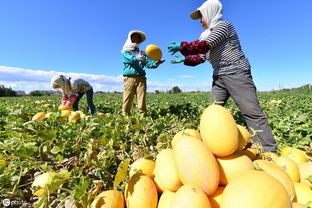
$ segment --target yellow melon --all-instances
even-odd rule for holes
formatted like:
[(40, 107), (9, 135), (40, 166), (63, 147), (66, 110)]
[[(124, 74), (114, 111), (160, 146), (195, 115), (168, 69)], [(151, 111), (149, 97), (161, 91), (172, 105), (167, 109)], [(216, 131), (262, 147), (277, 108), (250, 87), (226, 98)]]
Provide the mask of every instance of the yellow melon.
[(61, 117), (67, 117), (71, 114), (71, 110), (62, 110), (61, 113)]
[(105, 113), (99, 112), (98, 111), (97, 115), (104, 118), (107, 116)]
[(299, 182), (300, 180), (300, 174), (298, 166), (294, 161), (286, 157), (280, 156), (274, 162), (280, 167), (286, 171), (286, 172), (294, 182)]
[(221, 202), (223, 194), (225, 187), (226, 186), (219, 186), (215, 192), (211, 195), (210, 194), (209, 198), (212, 208), (220, 208), (221, 206)]
[(34, 180), (31, 187), (32, 190), (34, 195), (40, 197), (44, 196), (48, 191), (50, 195), (51, 194), (54, 193), (70, 176), (70, 172), (69, 172), (65, 169), (64, 169), (56, 173), (57, 172), (50, 171), (52, 172), (47, 172), (37, 176)]
[(122, 194), (122, 193), (117, 190), (108, 190), (106, 191), (105, 191), (96, 196), (91, 205), (91, 208), (124, 208), (125, 206), (124, 198)]
[(173, 156), (173, 153), (171, 149), (162, 149), (157, 156), (155, 164), (154, 175), (155, 175), (154, 180), (157, 186), (159, 191), (162, 192), (167, 189), (174, 192), (182, 185), (175, 167)]
[(72, 110), (71, 106), (67, 105), (60, 105), (58, 109), (59, 110), (63, 111), (64, 110)]
[(237, 124), (239, 135), (239, 143), (238, 147), (236, 151), (242, 151), (246, 145), (250, 140), (252, 136), (249, 132), (245, 127), (238, 124)]
[(255, 169), (253, 163), (248, 156), (245, 155), (241, 153), (233, 153), (232, 155), (221, 157), (217, 157), (218, 164), (220, 169), (220, 184), (222, 185), (226, 185), (236, 176), (246, 171)]
[(80, 115), (79, 112), (71, 112), (71, 113), (68, 118), (68, 121), (71, 122), (75, 122), (79, 120), (80, 119)]
[(304, 151), (291, 147), (284, 147), (281, 151), (280, 155), (286, 157), (287, 157), (293, 160), (297, 163), (304, 162), (308, 162), (308, 158)]
[(152, 178), (154, 177), (154, 173), (153, 173), (155, 166), (155, 161), (149, 158), (141, 158), (137, 160), (132, 163), (129, 174), (130, 177), (137, 173), (142, 173), (146, 175), (147, 175)]
[(172, 200), (170, 208), (212, 208), (209, 199), (205, 193), (199, 188), (195, 186), (189, 185), (182, 185), (175, 194), (174, 198)]
[(312, 163), (310, 162), (305, 162), (303, 163), (297, 163), (298, 165), (299, 170), (300, 174), (300, 183), (303, 183), (309, 185), (312, 189), (312, 181), (310, 181), (309, 182), (308, 177), (311, 177), (312, 179)]
[(242, 153), (249, 157), (252, 161), (256, 159), (257, 159), (259, 150), (256, 148), (250, 147), (252, 148), (247, 148), (246, 150), (242, 151)]
[(201, 136), (199, 132), (200, 131), (198, 131), (194, 129), (186, 129), (184, 130), (183, 130), (177, 133), (173, 138), (171, 142), (172, 146), (173, 147), (178, 140), (182, 137), (188, 137), (195, 138), (201, 140)]
[(299, 183), (294, 182), (295, 189), (296, 191), (296, 195), (295, 202), (297, 202), (301, 204), (308, 205), (309, 208), (312, 208), (312, 190), (309, 186), (305, 184)]
[(85, 113), (81, 111), (75, 111), (78, 112), (80, 115), (81, 120), (82, 119), (86, 118), (87, 115)]
[(49, 104), (44, 104), (43, 107), (48, 108), (52, 105)]
[(291, 201), (285, 188), (280, 182), (270, 175), (264, 172), (255, 170), (244, 172), (241, 176), (237, 177), (232, 181), (228, 184), (224, 190), (221, 203), (221, 208), (291, 208), (292, 206)]
[(60, 180), (53, 181), (53, 177), (58, 173), (54, 172), (46, 172), (36, 177), (32, 184), (32, 189), (35, 196), (41, 197), (45, 195), (48, 190), (50, 194), (55, 192), (64, 181)]
[(218, 156), (224, 156), (229, 155), (236, 151), (239, 144), (239, 135), (237, 126), (235, 121), (230, 111), (219, 105), (213, 104), (206, 108), (201, 116), (200, 123), (200, 131), (202, 139), (208, 146), (213, 153)]
[(292, 208), (305, 208), (303, 204), (293, 202), (292, 204)]
[(178, 173), (179, 178), (183, 184), (188, 184), (192, 185), (197, 186), (209, 195), (213, 194), (217, 188), (219, 183), (220, 175), (219, 168), (216, 160), (214, 156), (206, 144), (199, 140), (195, 139), (189, 139), (182, 137), (175, 145), (173, 149), (174, 160), (176, 169)]
[(168, 190), (165, 190), (161, 195), (160, 200), (159, 198), (158, 207), (156, 208), (171, 208), (171, 204), (173, 199), (175, 195), (175, 192), (172, 192)]
[(296, 195), (294, 186), (293, 182), (290, 177), (283, 169), (278, 166), (274, 162), (270, 161), (262, 160), (255, 160), (253, 162), (256, 169), (259, 170), (263, 171), (277, 179), (285, 188), (287, 191), (290, 197), (291, 201), (295, 198)]
[(153, 60), (156, 61), (160, 60), (162, 57), (162, 52), (160, 48), (156, 45), (152, 44), (148, 44), (150, 45), (147, 45), (145, 51), (147, 56)]
[(156, 187), (153, 181), (149, 176), (139, 173), (133, 175), (127, 183), (125, 192), (126, 206), (128, 208), (157, 208), (158, 196), (156, 188)]
[(32, 117), (32, 121), (41, 121), (45, 119), (45, 115), (47, 115), (43, 112), (40, 112), (36, 114)]

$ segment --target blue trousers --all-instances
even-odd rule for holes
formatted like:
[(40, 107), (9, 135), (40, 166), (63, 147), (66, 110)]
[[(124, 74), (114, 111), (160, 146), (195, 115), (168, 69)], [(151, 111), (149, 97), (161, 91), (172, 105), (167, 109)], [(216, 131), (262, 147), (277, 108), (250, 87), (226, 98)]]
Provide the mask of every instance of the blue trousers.
[(89, 112), (92, 116), (95, 112), (95, 107), (93, 101), (93, 97), (94, 91), (93, 93), (93, 88), (91, 88), (91, 89), (84, 93), (78, 93), (78, 95), (73, 105), (73, 110), (78, 110), (78, 104), (83, 95), (86, 94), (88, 106), (89, 106)]

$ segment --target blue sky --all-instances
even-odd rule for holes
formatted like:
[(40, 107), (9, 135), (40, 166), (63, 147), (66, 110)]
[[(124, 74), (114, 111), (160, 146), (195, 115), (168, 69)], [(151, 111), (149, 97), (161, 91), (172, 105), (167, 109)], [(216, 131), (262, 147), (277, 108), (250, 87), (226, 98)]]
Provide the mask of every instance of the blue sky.
[[(106, 1), (100, 0), (0, 0), (0, 49), (0, 83), (15, 89), (22, 89), (29, 91), (36, 89), (50, 89), (49, 82), (50, 77), (57, 73), (62, 73), (69, 76), (78, 76), (90, 81), (96, 90), (109, 91), (115, 90), (122, 91), (122, 81), (121, 76), (123, 67), (120, 56), (120, 51), (130, 30), (137, 29), (145, 31), (148, 39), (139, 47), (144, 50), (147, 44), (156, 44), (162, 48), (164, 57), (167, 61), (157, 69), (147, 69), (148, 91), (165, 90), (177, 85), (184, 90), (210, 90), (212, 71), (211, 66), (208, 62), (196, 67), (187, 67), (182, 64), (174, 65), (170, 64), (171, 55), (167, 51), (167, 45), (174, 41), (191, 41), (197, 39), (202, 31), (200, 23), (189, 18), (189, 13), (200, 6), (205, 1), (199, 0), (160, 0), (156, 1), (146, 0), (127, 1), (123, 0)], [(311, 63), (312, 55), (312, 21), (312, 2), (308, 0), (264, 0), (260, 1), (254, 0), (222, 0), (225, 20), (231, 21), (238, 32), (242, 47), (252, 66), (252, 74), (258, 90), (268, 90), (298, 86), (311, 83), (312, 75)]]

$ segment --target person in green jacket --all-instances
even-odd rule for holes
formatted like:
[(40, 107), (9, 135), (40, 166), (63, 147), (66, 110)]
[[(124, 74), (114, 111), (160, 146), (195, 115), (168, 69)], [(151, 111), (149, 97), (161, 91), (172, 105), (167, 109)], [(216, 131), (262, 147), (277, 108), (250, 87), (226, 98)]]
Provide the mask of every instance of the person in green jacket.
[(122, 62), (124, 65), (123, 73), (124, 79), (123, 105), (122, 108), (123, 112), (127, 115), (130, 115), (131, 106), (135, 95), (137, 96), (138, 106), (139, 111), (143, 117), (146, 115), (146, 88), (147, 90), (146, 81), (146, 73), (144, 68), (156, 68), (165, 61), (163, 60), (155, 61), (146, 56), (145, 52), (139, 49), (139, 44), (146, 40), (146, 36), (144, 32), (137, 30), (133, 30), (128, 33), (128, 38), (123, 47), (121, 53), (122, 58)]

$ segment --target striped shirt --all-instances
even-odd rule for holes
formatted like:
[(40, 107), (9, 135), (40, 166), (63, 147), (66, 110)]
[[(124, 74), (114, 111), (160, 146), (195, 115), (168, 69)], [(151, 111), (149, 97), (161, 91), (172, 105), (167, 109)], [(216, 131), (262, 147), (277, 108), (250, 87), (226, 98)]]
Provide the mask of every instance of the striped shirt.
[(188, 43), (183, 41), (180, 46), (180, 51), (185, 57), (184, 65), (194, 66), (204, 62), (207, 60), (211, 63), (214, 70), (213, 74), (216, 75), (230, 74), (234, 73), (238, 71), (246, 71), (250, 70), (250, 65), (248, 60), (245, 56), (241, 48), (239, 39), (234, 27), (230, 22), (225, 21), (221, 21), (204, 40), (200, 41), (199, 40)]

